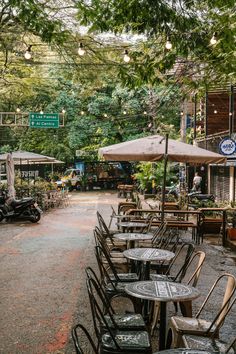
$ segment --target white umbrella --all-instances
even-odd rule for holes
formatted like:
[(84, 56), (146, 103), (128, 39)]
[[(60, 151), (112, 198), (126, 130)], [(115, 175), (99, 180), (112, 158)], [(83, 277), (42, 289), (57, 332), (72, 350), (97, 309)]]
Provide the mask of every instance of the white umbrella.
[(15, 198), (15, 193), (14, 182), (15, 178), (14, 165), (14, 161), (11, 153), (9, 153), (7, 154), (6, 163), (6, 168), (7, 178), (8, 192), (8, 196), (11, 198)]

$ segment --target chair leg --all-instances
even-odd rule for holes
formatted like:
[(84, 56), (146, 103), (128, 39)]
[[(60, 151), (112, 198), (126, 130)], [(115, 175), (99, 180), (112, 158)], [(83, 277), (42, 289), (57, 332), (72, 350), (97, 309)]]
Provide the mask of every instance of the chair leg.
[(182, 315), (185, 317), (192, 317), (192, 301), (187, 301), (185, 302), (181, 302), (179, 303)]
[(152, 321), (151, 326), (151, 335), (155, 334), (154, 333), (155, 328), (157, 327), (159, 317), (160, 307), (160, 303), (157, 301), (155, 301), (153, 307)]
[(174, 348), (182, 348), (184, 344), (183, 343), (182, 335), (176, 331), (174, 327), (173, 328), (171, 323), (170, 321), (170, 326), (167, 333), (166, 345), (166, 349)]

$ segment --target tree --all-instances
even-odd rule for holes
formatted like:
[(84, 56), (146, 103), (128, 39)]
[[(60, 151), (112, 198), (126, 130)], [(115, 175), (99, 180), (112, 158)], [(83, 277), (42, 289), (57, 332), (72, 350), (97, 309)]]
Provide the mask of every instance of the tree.
[[(214, 1), (210, 0), (199, 1), (195, 0), (178, 0), (170, 2), (165, 0), (155, 1), (148, 0), (144, 2), (136, 0), (130, 2), (124, 1), (102, 1), (92, 0), (88, 2), (84, 0), (77, 3), (79, 22), (90, 27), (91, 33), (99, 32), (130, 33), (137, 33), (143, 36), (140, 42), (131, 47), (130, 54), (133, 58), (129, 65), (120, 67), (120, 75), (131, 87), (147, 83), (165, 82), (169, 78), (173, 78), (184, 86), (188, 86), (192, 90), (220, 81), (222, 83), (231, 80), (235, 80), (236, 73), (235, 48), (236, 24), (235, 4), (233, 0), (226, 1), (218, 0)], [(171, 42), (173, 48), (169, 51), (164, 47), (168, 38)], [(210, 39), (216, 31), (216, 43), (210, 46)], [(177, 63), (174, 72), (169, 70)]]

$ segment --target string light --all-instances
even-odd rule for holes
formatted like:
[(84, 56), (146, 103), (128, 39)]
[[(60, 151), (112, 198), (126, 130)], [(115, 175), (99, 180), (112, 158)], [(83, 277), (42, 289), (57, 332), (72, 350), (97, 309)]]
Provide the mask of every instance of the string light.
[(184, 112), (182, 110), (180, 114), (182, 117), (184, 114)]
[(123, 114), (126, 115), (128, 113), (125, 111), (123, 111)]
[(17, 114), (18, 113), (22, 110), (18, 107), (16, 109)]
[(232, 116), (234, 114), (231, 112), (229, 112), (229, 116)]
[(62, 114), (65, 114), (66, 112), (66, 110), (64, 109), (62, 109)]
[(215, 108), (214, 113), (215, 114), (219, 113), (218, 112)]
[(123, 58), (124, 62), (128, 63), (130, 61), (130, 57), (128, 53), (128, 50), (125, 50), (124, 53), (124, 57)]
[(108, 117), (108, 116), (105, 112), (104, 115), (105, 118)]
[(214, 32), (212, 38), (210, 39), (210, 43), (211, 45), (215, 45), (217, 42), (217, 34), (218, 33)]
[(82, 56), (85, 54), (85, 50), (82, 43), (79, 44), (78, 53), (81, 57)]
[(147, 112), (145, 111), (142, 113), (145, 115), (147, 115)]
[(167, 50), (171, 50), (172, 48), (172, 44), (169, 37), (167, 37), (167, 41), (166, 42), (165, 47)]
[(31, 51), (32, 45), (29, 45), (29, 46), (24, 54), (24, 58), (27, 60), (30, 60), (32, 57)]
[(81, 111), (80, 114), (83, 115), (86, 113), (83, 111)]
[(40, 114), (44, 114), (43, 110), (40, 110)]

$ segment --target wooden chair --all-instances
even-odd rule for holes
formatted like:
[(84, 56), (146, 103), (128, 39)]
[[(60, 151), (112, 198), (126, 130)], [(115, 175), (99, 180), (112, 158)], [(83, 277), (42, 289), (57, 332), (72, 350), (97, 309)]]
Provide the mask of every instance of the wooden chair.
[[(88, 351), (92, 354), (98, 354), (99, 352), (98, 346), (99, 345), (95, 344), (86, 328), (81, 324), (79, 322), (77, 325), (73, 327), (71, 332), (74, 345), (76, 354), (86, 354), (89, 352)], [(78, 335), (78, 330), (81, 330), (86, 337), (87, 341), (86, 344), (84, 344), (85, 349), (82, 349), (82, 343), (81, 345), (82, 339), (80, 342)]]
[[(211, 337), (207, 337), (194, 335), (184, 335), (183, 337), (183, 341), (184, 347), (190, 349), (205, 350), (214, 352), (225, 353), (231, 352), (234, 353), (236, 352), (235, 343), (236, 345), (236, 336), (231, 340), (230, 344), (227, 344), (221, 340), (216, 338), (218, 335), (217, 327)], [(236, 301), (235, 297), (234, 300), (233, 300), (228, 308), (225, 318), (229, 313)]]
[[(174, 348), (178, 348), (183, 345), (183, 341), (182, 337), (186, 334), (192, 334), (201, 335), (209, 337), (214, 333), (216, 333), (218, 338), (219, 330), (223, 323), (233, 295), (235, 291), (236, 284), (236, 280), (234, 276), (226, 273), (217, 278), (214, 283), (204, 301), (199, 310), (194, 318), (188, 317), (183, 317), (175, 316), (171, 317), (167, 338), (167, 348), (170, 348), (171, 344)], [(204, 319), (200, 318), (203, 311), (210, 298), (214, 295), (219, 286), (220, 282), (226, 280), (226, 284), (221, 307), (212, 321), (208, 321)]]

